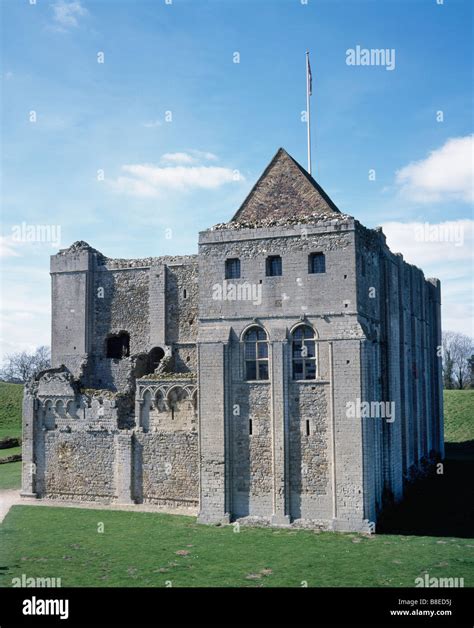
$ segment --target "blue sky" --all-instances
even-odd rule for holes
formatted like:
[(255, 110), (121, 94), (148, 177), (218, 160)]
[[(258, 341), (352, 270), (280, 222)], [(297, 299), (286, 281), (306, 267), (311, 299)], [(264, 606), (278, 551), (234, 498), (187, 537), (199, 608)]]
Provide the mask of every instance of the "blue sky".
[[(81, 238), (111, 257), (134, 257), (197, 252), (197, 232), (231, 217), (280, 145), (306, 167), (306, 128), (300, 117), (305, 108), (305, 50), (310, 49), (313, 79), (312, 114), (313, 174), (340, 208), (368, 226), (384, 225), (390, 247), (443, 281), (443, 327), (472, 334), (472, 107), (473, 103), (472, 26), (473, 3), (469, 0), (332, 0), (171, 0), (35, 0), (3, 0), (2, 6), (2, 265), (3, 271), (2, 352), (49, 344), (50, 322), (49, 255)], [(357, 48), (395, 50), (395, 67), (347, 65), (347, 50)], [(15, 236), (20, 225), (60, 227), (61, 242), (25, 242)], [(420, 228), (429, 222), (433, 238), (420, 238)]]

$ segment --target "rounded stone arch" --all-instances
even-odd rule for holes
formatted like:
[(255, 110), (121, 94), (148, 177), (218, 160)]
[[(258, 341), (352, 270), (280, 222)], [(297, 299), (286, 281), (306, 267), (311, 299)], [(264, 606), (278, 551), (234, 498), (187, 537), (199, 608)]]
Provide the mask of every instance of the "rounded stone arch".
[(153, 373), (158, 366), (165, 355), (165, 352), (163, 348), (159, 346), (154, 346), (148, 353), (148, 357), (147, 370), (149, 374)]
[(78, 406), (77, 402), (72, 399), (67, 402), (66, 407), (66, 414), (71, 417), (73, 418), (77, 418), (77, 414)]
[(150, 387), (147, 386), (147, 387), (141, 390), (140, 393), (140, 400), (144, 400), (145, 398), (146, 393), (149, 393), (152, 397), (154, 396), (153, 391)]
[(289, 330), (289, 338), (292, 339), (293, 337), (294, 332), (300, 327), (306, 327), (310, 328), (313, 332), (315, 341), (320, 339), (320, 335), (318, 329), (313, 325), (307, 321), (305, 320), (302, 321), (300, 320), (292, 326)]
[(42, 400), (41, 404), (43, 411), (50, 410), (52, 410), (54, 406), (53, 400), (49, 398)]
[(155, 392), (154, 397), (154, 401), (156, 409), (160, 412), (166, 412), (169, 410), (166, 393), (164, 389), (160, 387)]
[(254, 381), (269, 381), (270, 373), (269, 365), (270, 351), (269, 334), (264, 326), (254, 321), (252, 324), (246, 326), (242, 332), (241, 337), (241, 345), (242, 365), (243, 371), (242, 375), (244, 380), (249, 382)]
[(142, 394), (142, 402), (140, 405), (140, 417), (139, 422), (141, 427), (147, 432), (150, 428), (150, 413), (153, 408), (153, 393), (151, 389), (147, 387)]
[(240, 334), (239, 338), (239, 342), (245, 342), (246, 334), (254, 328), (263, 331), (266, 335), (267, 342), (269, 339), (269, 334), (267, 330), (261, 323), (253, 322), (244, 327), (244, 328)]
[(185, 387), (180, 384), (176, 384), (171, 386), (167, 392), (166, 397), (166, 402), (171, 409), (176, 403), (180, 401), (189, 400), (189, 394)]
[(66, 414), (66, 408), (63, 400), (62, 399), (58, 399), (55, 403), (54, 408), (55, 411), (58, 416), (62, 418), (65, 418)]
[(291, 369), (291, 376), (293, 381), (313, 381), (318, 378), (319, 368), (319, 334), (315, 327), (305, 320), (302, 320), (292, 326), (289, 332)]
[(146, 388), (142, 393), (142, 397), (143, 405), (149, 407), (147, 408), (151, 408), (153, 407), (154, 397), (153, 392), (150, 388)]
[(195, 386), (192, 386), (188, 385), (184, 387), (188, 395), (188, 398), (191, 399), (193, 395), (196, 390)]
[(55, 429), (55, 421), (56, 417), (55, 404), (53, 400), (48, 398), (48, 399), (43, 400), (42, 405), (42, 409), (43, 425), (48, 429)]

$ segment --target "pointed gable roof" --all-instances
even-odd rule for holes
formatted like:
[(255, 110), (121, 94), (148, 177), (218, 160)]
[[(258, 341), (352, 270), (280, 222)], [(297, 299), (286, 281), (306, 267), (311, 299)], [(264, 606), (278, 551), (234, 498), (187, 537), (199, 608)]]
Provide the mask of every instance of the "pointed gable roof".
[(321, 217), (333, 214), (340, 214), (339, 210), (330, 198), (308, 172), (289, 155), (282, 147), (277, 152), (230, 222), (257, 222), (268, 218), (279, 219), (305, 217), (311, 214), (321, 214)]

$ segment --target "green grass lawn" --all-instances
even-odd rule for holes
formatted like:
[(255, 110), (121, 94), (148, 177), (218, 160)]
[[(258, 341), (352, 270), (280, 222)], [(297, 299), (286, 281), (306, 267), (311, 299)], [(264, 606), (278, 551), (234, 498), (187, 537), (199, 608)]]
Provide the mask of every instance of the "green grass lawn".
[[(383, 535), (366, 536), (354, 534), (322, 533), (281, 529), (241, 528), (239, 534), (230, 526), (219, 527), (198, 525), (193, 518), (151, 513), (139, 513), (33, 506), (14, 506), (0, 528), (0, 585), (10, 586), (12, 577), (60, 577), (62, 586), (166, 586), (166, 581), (171, 581), (172, 586), (301, 586), (304, 581), (310, 586), (414, 586), (416, 577), (428, 572), (431, 577), (463, 577), (465, 586), (474, 586), (474, 543), (468, 539)], [(97, 532), (100, 522), (104, 527), (104, 533)]]
[(7, 463), (0, 465), (0, 490), (6, 489), (21, 488), (21, 461), (16, 462)]
[[(398, 522), (382, 530), (396, 533), (370, 535), (319, 533), (302, 530), (242, 528), (237, 534), (231, 526), (218, 527), (198, 525), (194, 518), (157, 514), (85, 509), (51, 508), (40, 506), (14, 506), (0, 527), (0, 586), (10, 586), (12, 578), (24, 573), (29, 577), (60, 577), (64, 586), (165, 586), (168, 580), (174, 586), (301, 586), (304, 581), (310, 586), (414, 586), (415, 578), (427, 572), (432, 577), (463, 577), (465, 586), (474, 586), (474, 543), (467, 509), (469, 485), (462, 480), (468, 476), (473, 462), (455, 460), (446, 462), (446, 472), (442, 482), (420, 488), (422, 494), (404, 503)], [(474, 391), (447, 391), (445, 398), (446, 440), (462, 447), (474, 439)], [(0, 435), (19, 436), (21, 386), (0, 384)], [(0, 489), (19, 486), (21, 462), (0, 465)], [(0, 450), (0, 456), (16, 453), (18, 449)], [(423, 512), (414, 514), (413, 501)], [(97, 532), (99, 523), (104, 523), (104, 533)]]
[(0, 459), (3, 458), (18, 454), (21, 454), (21, 446), (17, 446), (19, 447), (14, 447), (6, 449), (0, 449)]
[(452, 443), (469, 441), (474, 439), (474, 390), (444, 390), (444, 397), (445, 429), (445, 440)]
[(19, 384), (12, 384), (0, 382), (0, 439), (7, 436), (16, 437), (21, 437), (21, 432), (22, 408), (23, 385)]
[[(19, 384), (11, 384), (0, 382), (0, 439), (7, 437), (21, 437), (23, 385)], [(20, 488), (21, 484), (21, 462), (13, 462), (0, 465), (0, 489)], [(0, 449), (0, 458), (16, 454), (21, 453), (21, 446), (7, 449)]]

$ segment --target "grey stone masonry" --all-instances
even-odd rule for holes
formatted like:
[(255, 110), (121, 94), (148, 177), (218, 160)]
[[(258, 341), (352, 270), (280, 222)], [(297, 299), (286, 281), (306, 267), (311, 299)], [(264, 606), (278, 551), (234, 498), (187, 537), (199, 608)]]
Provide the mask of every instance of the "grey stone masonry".
[(108, 258), (81, 240), (51, 257), (52, 303), (52, 367), (26, 384), (23, 406), (23, 495), (66, 500), (152, 505), (158, 509), (196, 515), (202, 524), (220, 524), (234, 521), (346, 531), (373, 531), (383, 508), (402, 499), (406, 488), (444, 455), (441, 355), (440, 281), (425, 278), (421, 270), (405, 262), (401, 254), (390, 252), (381, 229), (367, 229), (351, 216), (341, 212), (312, 177), (280, 148), (233, 218), (200, 233), (198, 255), (151, 257), (133, 260)]

